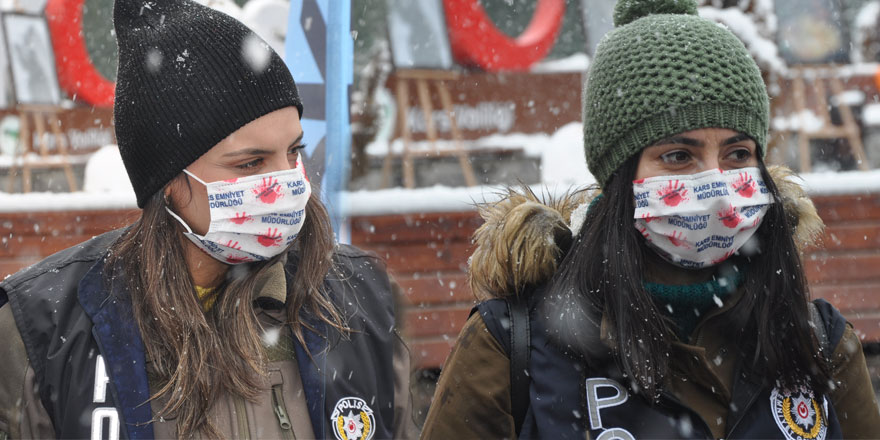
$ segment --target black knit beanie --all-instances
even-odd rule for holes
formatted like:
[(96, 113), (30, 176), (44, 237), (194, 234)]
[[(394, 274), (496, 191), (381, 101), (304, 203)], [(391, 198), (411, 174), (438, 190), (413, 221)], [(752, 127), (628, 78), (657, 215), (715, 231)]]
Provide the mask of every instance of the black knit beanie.
[(266, 114), (290, 106), (297, 107), (301, 118), (303, 109), (293, 78), (281, 58), (262, 40), (240, 22), (222, 13), (187, 0), (116, 0), (114, 7), (114, 26), (117, 38), (119, 58), (114, 109), (115, 127), (120, 153), (141, 208), (152, 195), (161, 189), (185, 168), (237, 129)]

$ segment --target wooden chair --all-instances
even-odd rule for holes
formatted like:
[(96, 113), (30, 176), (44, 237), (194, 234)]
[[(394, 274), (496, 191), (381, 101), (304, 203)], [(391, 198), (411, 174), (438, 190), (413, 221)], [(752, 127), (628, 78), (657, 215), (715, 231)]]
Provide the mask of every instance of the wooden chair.
[[(17, 108), (20, 116), (20, 129), (19, 140), (21, 147), (14, 153), (7, 184), (7, 192), (13, 192), (17, 168), (20, 168), (22, 177), (22, 193), (29, 193), (32, 188), (32, 169), (62, 169), (65, 174), (70, 192), (77, 191), (77, 186), (73, 171), (68, 154), (69, 141), (61, 128), (58, 116), (59, 108), (50, 106), (21, 105)], [(49, 152), (49, 132), (54, 135), (55, 145), (55, 151)], [(34, 145), (34, 134), (38, 140), (39, 146)]]
[[(397, 70), (396, 75), (396, 93), (398, 112), (398, 132), (403, 141), (402, 163), (405, 188), (415, 188), (415, 177), (414, 162), (417, 157), (431, 157), (454, 156), (458, 158), (466, 184), (471, 187), (477, 185), (477, 181), (463, 144), (462, 136), (458, 127), (450, 92), (444, 81), (457, 79), (458, 73), (438, 70)], [(415, 84), (426, 125), (426, 135), (432, 149), (425, 152), (412, 150), (412, 133), (408, 121), (409, 96), (411, 83)], [(450, 126), (454, 147), (450, 150), (442, 150), (437, 147), (438, 134), (433, 118), (433, 105), (430, 92), (431, 85), (433, 85), (438, 94), (443, 108), (450, 121)], [(384, 159), (382, 171), (382, 187), (388, 187), (390, 183), (392, 158), (394, 154), (389, 146), (389, 151)]]
[[(805, 67), (792, 68), (792, 98), (794, 109), (802, 120), (797, 130), (798, 139), (799, 169), (800, 173), (809, 173), (812, 168), (811, 154), (809, 146), (810, 140), (817, 139), (844, 139), (848, 141), (851, 152), (861, 170), (867, 170), (868, 166), (862, 141), (860, 128), (853, 115), (851, 107), (840, 99), (844, 92), (843, 84), (835, 67), (831, 66)], [(837, 107), (841, 118), (842, 125), (836, 125), (832, 124), (827, 95), (827, 87), (831, 88), (832, 95), (838, 97)], [(806, 110), (815, 112), (822, 124), (817, 130), (808, 129), (803, 115)], [(811, 96), (814, 102), (814, 106), (807, 106)]]

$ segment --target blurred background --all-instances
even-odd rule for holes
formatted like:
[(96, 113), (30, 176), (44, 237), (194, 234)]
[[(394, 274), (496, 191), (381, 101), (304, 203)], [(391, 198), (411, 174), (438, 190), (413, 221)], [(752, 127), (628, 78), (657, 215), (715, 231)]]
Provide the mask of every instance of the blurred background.
[[(494, 199), (505, 184), (523, 184), (555, 194), (594, 182), (584, 163), (581, 122), (582, 83), (596, 45), (611, 27), (612, 0), (331, 0), (205, 0), (201, 2), (244, 21), (285, 58), (304, 96), (309, 143), (307, 169), (321, 179), (340, 239), (379, 253), (403, 288), (402, 317), (415, 367), (417, 416), (423, 419), (439, 370), (474, 302), (465, 278), (471, 235), (480, 222), (473, 204)], [(796, 169), (828, 226), (822, 247), (810, 249), (804, 258), (813, 296), (826, 298), (844, 312), (862, 339), (876, 385), (880, 379), (880, 178), (880, 0), (709, 0), (701, 2), (700, 15), (727, 27), (741, 39), (761, 67), (771, 98), (771, 137), (767, 161)], [(116, 52), (111, 0), (0, 0), (0, 277), (4, 277), (52, 253), (132, 221), (139, 213), (115, 144), (112, 115)]]

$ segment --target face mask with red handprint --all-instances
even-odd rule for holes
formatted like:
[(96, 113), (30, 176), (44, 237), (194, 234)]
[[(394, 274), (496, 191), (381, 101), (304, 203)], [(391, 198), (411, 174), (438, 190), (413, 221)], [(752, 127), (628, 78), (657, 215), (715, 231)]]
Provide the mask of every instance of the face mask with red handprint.
[(676, 265), (687, 268), (700, 268), (719, 264), (740, 249), (752, 236), (759, 226), (773, 199), (761, 176), (759, 168), (752, 167), (726, 171), (717, 169), (689, 175), (659, 176), (633, 181), (635, 203), (635, 227), (641, 232), (647, 243), (666, 259)]
[(206, 186), (210, 212), (210, 224), (208, 232), (203, 236), (197, 234), (178, 216), (167, 208), (168, 212), (183, 225), (187, 232), (183, 234), (201, 249), (216, 259), (228, 264), (238, 264), (266, 260), (284, 252), (297, 236), (305, 219), (305, 206), (311, 194), (311, 189), (300, 160), (294, 169), (214, 182), (206, 183), (185, 169), (184, 172)]

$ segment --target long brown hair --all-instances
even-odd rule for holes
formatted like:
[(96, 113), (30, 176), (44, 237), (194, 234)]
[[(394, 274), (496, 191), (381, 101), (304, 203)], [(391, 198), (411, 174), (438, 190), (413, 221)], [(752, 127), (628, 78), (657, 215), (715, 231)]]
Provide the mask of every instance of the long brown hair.
[[(151, 400), (163, 399), (166, 403), (156, 414), (156, 418), (176, 418), (178, 438), (189, 438), (200, 432), (209, 437), (221, 437), (208, 415), (213, 404), (227, 392), (254, 401), (264, 385), (267, 365), (259, 324), (251, 303), (260, 275), (283, 258), (283, 254), (267, 261), (234, 266), (228, 272), (225, 280), (216, 290), (216, 303), (205, 313), (198, 298), (184, 255), (184, 245), (181, 226), (165, 211), (170, 205), (161, 189), (146, 202), (141, 216), (112, 247), (106, 266), (105, 279), (107, 283), (121, 283), (131, 296), (134, 317), (139, 328), (153, 381), (161, 387), (151, 395)], [(296, 259), (295, 272), (288, 279), (286, 304), (288, 321), (295, 337), (304, 345), (303, 328), (311, 328), (301, 320), (300, 312), (304, 311), (343, 332), (347, 330), (340, 315), (322, 288), (325, 277), (332, 268), (333, 235), (328, 215), (315, 190), (307, 204), (305, 224), (290, 249), (297, 249), (289, 254)]]

